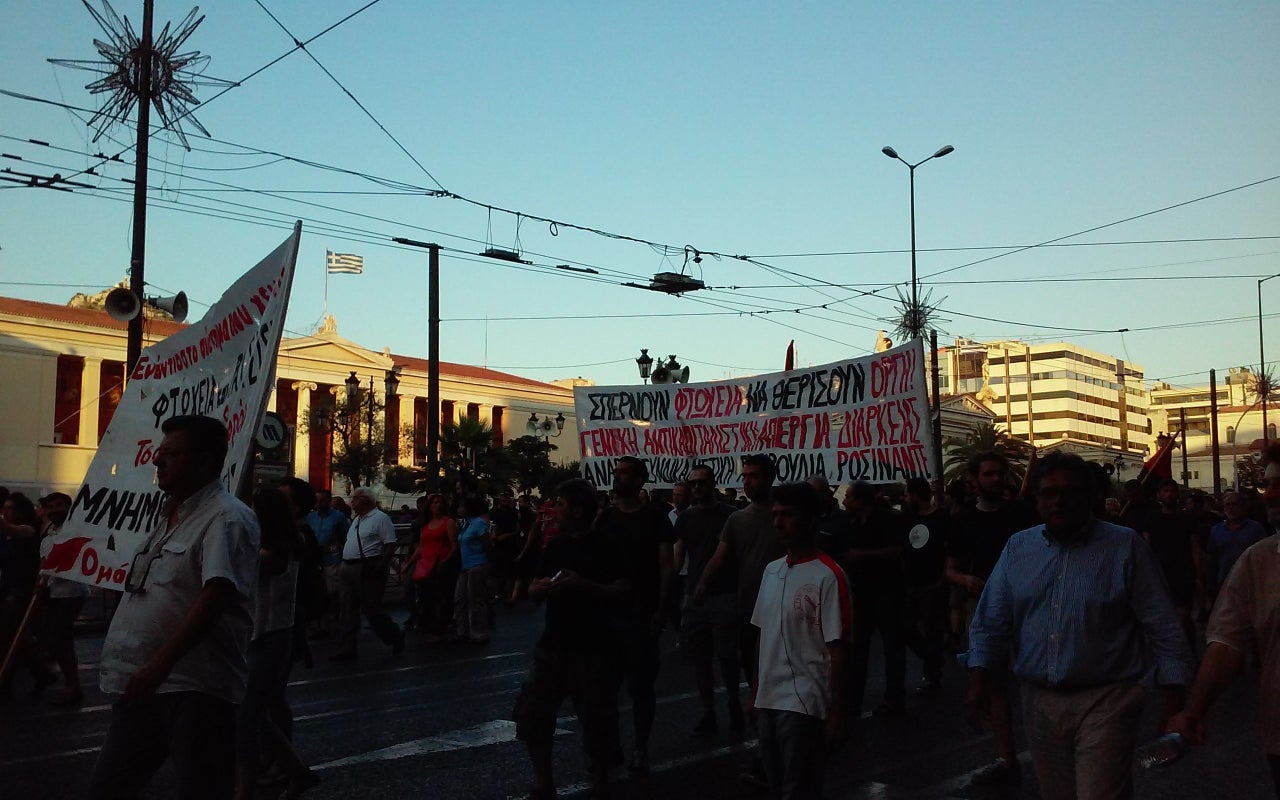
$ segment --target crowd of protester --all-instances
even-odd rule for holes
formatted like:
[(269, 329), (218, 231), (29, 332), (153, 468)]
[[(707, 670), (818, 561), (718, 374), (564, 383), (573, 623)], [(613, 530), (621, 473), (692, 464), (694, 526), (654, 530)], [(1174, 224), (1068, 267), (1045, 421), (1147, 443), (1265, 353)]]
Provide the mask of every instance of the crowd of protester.
[[(1194, 743), (1204, 740), (1203, 714), (1254, 649), (1262, 655), (1265, 748), (1280, 786), (1280, 619), (1275, 588), (1280, 572), (1276, 493), (1226, 492), (1220, 505), (1171, 481), (1129, 481), (1118, 494), (1101, 467), (1061, 453), (1033, 462), (1019, 486), (1000, 453), (975, 454), (964, 475), (939, 492), (922, 478), (884, 487), (858, 482), (835, 490), (821, 474), (803, 483), (776, 485), (774, 462), (760, 454), (741, 459), (741, 493), (717, 487), (713, 469), (696, 463), (670, 491), (649, 491), (646, 464), (632, 456), (618, 459), (610, 492), (574, 478), (545, 498), (464, 491), (429, 495), (391, 515), (381, 510), (371, 489), (356, 488), (347, 500), (293, 478), (257, 492), (248, 508), (218, 486), (225, 430), (207, 417), (179, 417), (167, 422), (156, 460), (158, 486), (170, 495), (164, 521), (136, 555), (102, 652), (102, 690), (121, 697), (91, 781), (90, 797), (132, 796), (167, 757), (175, 763), (183, 795), (253, 798), (267, 785), (295, 798), (319, 782), (294, 748), (286, 684), (296, 661), (312, 662), (312, 646), (333, 639), (332, 662), (357, 660), (363, 622), (396, 658), (411, 634), (427, 645), (485, 645), (493, 634), (497, 604), (541, 603), (546, 617), (512, 715), (532, 762), (532, 799), (556, 797), (552, 752), (560, 706), (569, 698), (579, 721), (592, 797), (607, 797), (616, 771), (624, 765), (635, 785), (652, 792), (649, 757), (660, 669), (690, 671), (700, 712), (687, 726), (692, 738), (756, 736), (740, 778), (780, 798), (821, 798), (824, 772), (862, 715), (904, 716), (909, 691), (928, 703), (952, 669), (965, 685), (969, 721), (993, 732), (992, 761), (969, 776), (974, 786), (1018, 781), (1013, 708), (1018, 705), (1043, 798), (1128, 796), (1146, 683), (1166, 695), (1167, 727)], [(0, 701), (9, 701), (17, 672), (30, 672), (31, 694), (62, 684), (46, 701), (71, 706), (84, 701), (72, 637), (87, 592), (83, 585), (38, 575), (40, 556), (67, 517), (71, 498), (55, 492), (37, 501), (4, 492), (0, 525), (0, 637), (15, 664), (0, 683)], [(876, 635), (883, 657), (884, 695), (867, 701), (867, 677)], [(408, 616), (400, 625), (382, 607), (387, 585), (403, 585)], [(679, 660), (661, 663), (663, 630), (673, 631)], [(619, 709), (624, 698), (630, 704), (631, 734), (624, 737)], [(907, 650), (918, 657), (922, 673), (909, 679)]]

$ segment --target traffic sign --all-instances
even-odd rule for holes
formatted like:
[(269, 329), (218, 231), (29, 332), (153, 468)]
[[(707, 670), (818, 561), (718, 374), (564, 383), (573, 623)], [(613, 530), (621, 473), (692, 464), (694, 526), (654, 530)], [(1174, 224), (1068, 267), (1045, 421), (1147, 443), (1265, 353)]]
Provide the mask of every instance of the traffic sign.
[(263, 416), (256, 435), (255, 440), (260, 448), (267, 451), (277, 450), (287, 444), (288, 428), (284, 419), (277, 413), (268, 411)]

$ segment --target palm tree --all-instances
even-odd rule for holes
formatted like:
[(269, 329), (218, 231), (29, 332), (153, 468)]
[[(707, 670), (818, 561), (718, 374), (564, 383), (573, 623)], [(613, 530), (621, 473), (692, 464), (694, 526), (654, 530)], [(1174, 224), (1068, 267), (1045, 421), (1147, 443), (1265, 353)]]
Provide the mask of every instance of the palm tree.
[(999, 425), (988, 423), (980, 423), (964, 437), (948, 437), (942, 442), (946, 453), (944, 461), (944, 478), (948, 482), (966, 473), (969, 459), (978, 453), (994, 451), (1004, 456), (1009, 463), (1009, 478), (1015, 485), (1022, 482), (1031, 448), (1029, 444), (1012, 436)]
[(478, 491), (495, 495), (503, 489), (509, 488), (515, 476), (515, 461), (505, 447), (495, 444), (492, 428), (481, 420), (464, 417), (455, 422), (447, 421), (442, 428), (440, 436), (440, 466), (444, 473), (445, 485), (451, 488), (461, 482), (467, 491)]

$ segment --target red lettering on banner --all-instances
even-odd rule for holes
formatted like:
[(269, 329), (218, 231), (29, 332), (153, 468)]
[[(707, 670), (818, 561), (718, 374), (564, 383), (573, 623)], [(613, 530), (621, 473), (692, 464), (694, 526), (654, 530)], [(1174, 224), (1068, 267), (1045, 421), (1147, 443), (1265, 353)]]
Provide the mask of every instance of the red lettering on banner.
[(904, 351), (874, 360), (871, 364), (871, 396), (878, 398), (887, 395), (896, 395), (908, 393), (914, 386), (916, 360), (914, 351)]
[(814, 414), (815, 422), (815, 429), (811, 447), (814, 449), (829, 449), (831, 446), (831, 415), (824, 413)]
[(677, 389), (674, 400), (677, 420), (708, 419), (733, 416), (739, 413), (743, 407), (743, 391), (740, 387), (731, 385), (718, 385), (706, 387), (686, 387)]
[(595, 457), (606, 457), (628, 455), (639, 455), (638, 446), (638, 437), (634, 428), (606, 428), (587, 431), (582, 434), (582, 440), (589, 440), (590, 444), (580, 452)]
[(157, 448), (151, 447), (153, 440), (149, 439), (141, 440), (137, 443), (138, 447), (134, 463), (134, 467), (143, 466), (151, 463), (155, 456)]

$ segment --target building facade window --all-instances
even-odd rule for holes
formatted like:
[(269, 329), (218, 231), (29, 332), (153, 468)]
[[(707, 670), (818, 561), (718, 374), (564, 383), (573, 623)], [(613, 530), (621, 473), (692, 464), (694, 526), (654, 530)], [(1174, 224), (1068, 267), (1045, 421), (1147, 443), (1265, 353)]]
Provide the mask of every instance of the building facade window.
[(123, 362), (103, 360), (100, 365), (100, 394), (97, 407), (98, 411), (97, 441), (100, 443), (113, 417), (123, 394), (125, 374), (125, 366)]
[(84, 361), (82, 357), (59, 355), (57, 358), (56, 375), (53, 438), (54, 444), (79, 445), (79, 430), (82, 396), (82, 384)]

